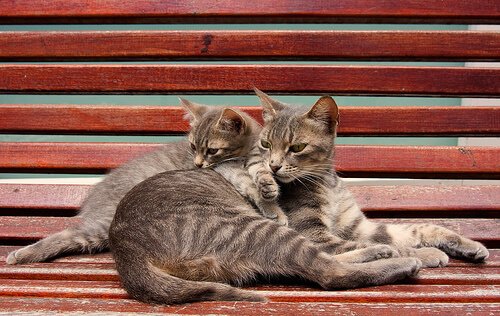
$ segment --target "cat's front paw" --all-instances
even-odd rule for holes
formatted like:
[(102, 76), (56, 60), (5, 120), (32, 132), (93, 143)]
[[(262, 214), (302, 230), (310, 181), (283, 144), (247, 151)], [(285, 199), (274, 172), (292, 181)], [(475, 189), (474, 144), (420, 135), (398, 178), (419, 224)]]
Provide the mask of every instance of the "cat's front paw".
[(420, 259), (424, 268), (429, 268), (444, 267), (448, 265), (449, 257), (442, 251), (436, 248), (432, 247), (425, 247), (416, 249), (415, 250), (414, 256)]
[(277, 198), (279, 194), (279, 187), (274, 178), (270, 174), (267, 174), (260, 176), (258, 180), (258, 189), (262, 198), (266, 200), (273, 200)]

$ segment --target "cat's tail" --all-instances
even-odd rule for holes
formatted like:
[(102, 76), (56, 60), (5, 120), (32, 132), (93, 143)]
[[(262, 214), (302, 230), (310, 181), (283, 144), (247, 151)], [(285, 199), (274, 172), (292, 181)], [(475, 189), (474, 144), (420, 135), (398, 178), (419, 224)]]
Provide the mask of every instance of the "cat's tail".
[(149, 263), (140, 263), (136, 261), (132, 266), (128, 265), (122, 269), (118, 266), (123, 285), (129, 294), (137, 300), (149, 303), (164, 304), (180, 304), (189, 302), (204, 301), (242, 301), (265, 302), (265, 297), (250, 291), (239, 289), (226, 284), (210, 282), (185, 280), (169, 274), (165, 271)]

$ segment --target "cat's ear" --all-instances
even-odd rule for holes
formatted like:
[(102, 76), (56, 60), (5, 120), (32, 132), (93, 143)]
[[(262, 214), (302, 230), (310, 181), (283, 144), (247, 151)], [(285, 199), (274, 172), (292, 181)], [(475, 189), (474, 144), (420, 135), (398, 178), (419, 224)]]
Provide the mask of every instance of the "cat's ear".
[(269, 96), (260, 90), (254, 87), (255, 88), (253, 88), (256, 94), (259, 98), (261, 102), (261, 105), (263, 109), (262, 113), (264, 121), (265, 123), (271, 122), (279, 111), (283, 110), (286, 106), (282, 103), (278, 101), (273, 99)]
[(303, 115), (308, 118), (325, 124), (328, 128), (330, 132), (334, 132), (339, 122), (339, 112), (338, 107), (334, 99), (329, 96), (323, 96), (316, 102), (308, 112)]
[(189, 120), (190, 124), (193, 125), (193, 123), (200, 120), (203, 115), (207, 112), (208, 108), (207, 106), (195, 103), (185, 99), (181, 98), (179, 98), (181, 105), (185, 108), (186, 112), (185, 116), (183, 117), (188, 120)]
[(237, 134), (244, 134), (246, 127), (246, 122), (243, 116), (237, 112), (229, 108), (224, 108), (218, 121), (216, 125), (219, 129)]

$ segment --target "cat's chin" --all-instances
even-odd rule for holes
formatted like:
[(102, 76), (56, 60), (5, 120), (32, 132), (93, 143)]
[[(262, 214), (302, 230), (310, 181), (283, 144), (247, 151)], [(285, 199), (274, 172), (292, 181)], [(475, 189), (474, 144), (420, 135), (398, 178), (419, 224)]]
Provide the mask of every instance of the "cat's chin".
[(292, 177), (289, 177), (276, 175), (274, 176), (277, 181), (281, 183), (289, 183), (294, 181), (296, 179)]

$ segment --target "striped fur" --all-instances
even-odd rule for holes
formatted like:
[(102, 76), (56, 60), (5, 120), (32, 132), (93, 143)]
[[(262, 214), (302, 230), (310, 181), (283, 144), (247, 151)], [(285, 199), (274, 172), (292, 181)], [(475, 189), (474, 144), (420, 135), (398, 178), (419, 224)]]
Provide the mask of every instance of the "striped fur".
[[(33, 244), (14, 251), (7, 256), (7, 264), (18, 264), (45, 261), (65, 254), (78, 253), (94, 253), (109, 249), (108, 234), (109, 226), (115, 213), (116, 207), (123, 196), (135, 185), (153, 175), (170, 170), (186, 170), (194, 168), (194, 164), (200, 164), (200, 152), (211, 146), (220, 149), (218, 153), (209, 157), (204, 152), (201, 156), (203, 166), (213, 165), (231, 158), (240, 158), (250, 150), (261, 128), (254, 120), (242, 113), (236, 114), (241, 116), (245, 125), (240, 126), (243, 132), (236, 135), (231, 132), (231, 128), (239, 127), (231, 123), (235, 116), (227, 116), (228, 120), (222, 120), (223, 108), (213, 108), (194, 104), (186, 100), (180, 100), (189, 113), (192, 127), (189, 136), (190, 141), (197, 144), (199, 150), (192, 151), (188, 142), (170, 143), (160, 149), (130, 162), (114, 170), (92, 189), (83, 202), (79, 215), (83, 223), (49, 236)], [(286, 224), (286, 217), (274, 200), (267, 200), (255, 193), (255, 188), (251, 195), (261, 209), (266, 211), (265, 215), (272, 218), (276, 218), (281, 224)], [(277, 185), (274, 180), (267, 183), (265, 187), (259, 186), (260, 190), (277, 192)], [(222, 128), (215, 128), (218, 122), (222, 123)], [(268, 174), (263, 180), (267, 180), (273, 177)], [(256, 188), (253, 184), (249, 183), (249, 187)], [(258, 183), (260, 177), (254, 177)], [(260, 169), (252, 169), (255, 173)], [(267, 172), (258, 174), (264, 176)]]
[(231, 169), (241, 167), (236, 163), (225, 163), (213, 170), (208, 169), (166, 172), (147, 179), (128, 192), (119, 204), (109, 232), (112, 250), (123, 285), (129, 294), (140, 301), (164, 304), (175, 304), (204, 300), (231, 300), (264, 301), (264, 297), (259, 294), (233, 287), (227, 284), (240, 285), (251, 283), (258, 277), (296, 276), (316, 282), (326, 289), (339, 289), (390, 283), (417, 274), (422, 263), (417, 258), (392, 258), (357, 264), (342, 263), (354, 257), (376, 253), (390, 257), (388, 247), (377, 246), (335, 256), (322, 252), (318, 245), (301, 235), (297, 231), (261, 216), (223, 175)]
[[(266, 123), (261, 133), (261, 138), (272, 145), (271, 149), (260, 147), (262, 154), (268, 165), (276, 165), (280, 167), (275, 174), (276, 179), (281, 182), (280, 204), (287, 214), (290, 226), (305, 236), (319, 244), (322, 250), (335, 253), (365, 247), (370, 244), (386, 244), (396, 248), (401, 255), (419, 257), (427, 267), (443, 266), (447, 264), (449, 255), (474, 261), (484, 261), (488, 256), (488, 251), (482, 244), (468, 239), (442, 227), (427, 224), (411, 225), (388, 225), (371, 221), (367, 219), (333, 168), (335, 130), (338, 122), (338, 108), (333, 99), (329, 97), (321, 97), (312, 108), (308, 109), (290, 107), (272, 99), (261, 91), (256, 90), (263, 107), (263, 116)], [(294, 144), (307, 144), (301, 152), (295, 153), (290, 150)]]

